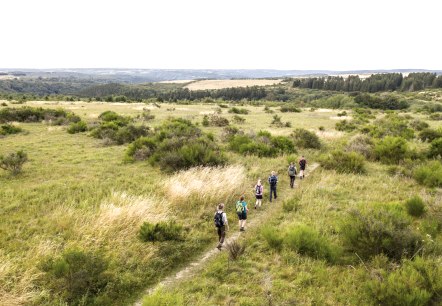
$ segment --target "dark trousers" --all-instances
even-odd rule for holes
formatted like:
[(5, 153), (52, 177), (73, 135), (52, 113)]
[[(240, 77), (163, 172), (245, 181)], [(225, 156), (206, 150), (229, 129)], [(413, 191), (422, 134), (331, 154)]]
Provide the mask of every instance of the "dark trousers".
[(276, 185), (270, 185), (270, 203), (272, 200), (272, 192), (274, 195), (275, 200), (277, 198)]
[(225, 228), (225, 226), (222, 226), (217, 228), (218, 232), (219, 240), (219, 245), (221, 246), (224, 242), (226, 233)]
[(290, 187), (293, 188), (294, 188), (295, 176), (290, 176)]

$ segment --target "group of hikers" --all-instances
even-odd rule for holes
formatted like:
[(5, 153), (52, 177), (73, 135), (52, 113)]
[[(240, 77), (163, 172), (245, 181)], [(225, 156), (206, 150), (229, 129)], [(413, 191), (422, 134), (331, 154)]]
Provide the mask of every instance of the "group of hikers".
[[(217, 248), (221, 250), (226, 235), (226, 231), (229, 227), (227, 216), (224, 210), (224, 203), (220, 203), (217, 208), (214, 218), (214, 222), (217, 229), (219, 241)], [(239, 231), (245, 231), (248, 209), (244, 195), (241, 196), (235, 207), (239, 222)], [(270, 194), (269, 201), (272, 202), (272, 196), (275, 201), (277, 198), (277, 188), (278, 178), (274, 170), (268, 178), (268, 182), (270, 187)], [(254, 207), (256, 209), (260, 208), (262, 203), (264, 189), (260, 178), (254, 188), (254, 190), (256, 201)], [(295, 188), (295, 181), (298, 171), (295, 164), (291, 162), (288, 167), (288, 175), (290, 179), (290, 187)], [(306, 160), (303, 155), (298, 163), (299, 165), (299, 178), (304, 180), (304, 174), (307, 164)]]

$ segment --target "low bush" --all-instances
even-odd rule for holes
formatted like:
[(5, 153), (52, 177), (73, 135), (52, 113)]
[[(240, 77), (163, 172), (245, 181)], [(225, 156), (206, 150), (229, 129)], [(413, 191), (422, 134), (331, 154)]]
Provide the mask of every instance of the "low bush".
[(408, 145), (406, 140), (400, 137), (394, 137), (388, 136), (376, 142), (374, 149), (375, 158), (383, 163), (390, 164), (397, 164), (401, 161), (408, 157), (409, 153)]
[(294, 143), (296, 147), (305, 148), (320, 149), (321, 147), (321, 143), (318, 136), (314, 133), (302, 128), (298, 128), (293, 131), (292, 136)]
[(417, 182), (428, 187), (442, 187), (442, 163), (439, 161), (431, 161), (426, 164), (422, 165), (418, 167), (414, 170), (413, 176)]
[(361, 257), (367, 259), (376, 255), (383, 254), (392, 259), (399, 260), (403, 257), (412, 257), (419, 248), (422, 240), (419, 234), (411, 228), (411, 219), (405, 212), (402, 206), (392, 203), (385, 204), (375, 204), (359, 209), (354, 209), (350, 210), (348, 218), (344, 222), (341, 229), (341, 233), (345, 245), (348, 250), (357, 254)]
[(220, 104), (216, 104), (221, 108), (228, 108), (229, 106), (225, 104), (219, 103)]
[(347, 116), (347, 112), (345, 111), (344, 111), (337, 113), (338, 118), (339, 117), (342, 117)]
[(429, 128), (424, 128), (419, 134), (419, 139), (425, 142), (431, 142), (436, 139), (442, 137), (442, 129), (436, 130)]
[(204, 115), (203, 120), (202, 122), (203, 126), (210, 126), (221, 127), (228, 126), (229, 124), (229, 120), (221, 116), (220, 116), (213, 114), (209, 116), (208, 115)]
[(425, 204), (423, 200), (418, 196), (414, 196), (406, 201), (405, 204), (406, 209), (409, 215), (416, 217), (419, 217), (423, 215), (425, 211)]
[(289, 199), (285, 201), (284, 201), (282, 206), (284, 211), (289, 212), (293, 211), (297, 211), (299, 207), (298, 205), (299, 199), (298, 197), (293, 197)]
[(238, 128), (233, 126), (228, 126), (224, 128), (221, 134), (221, 139), (224, 141), (230, 141), (233, 137), (234, 136), (238, 134), (243, 136), (244, 132)]
[(429, 128), (429, 124), (427, 122), (417, 119), (410, 123), (410, 126), (416, 130), (417, 131), (421, 131), (427, 128)]
[(125, 126), (129, 124), (132, 120), (130, 117), (126, 116), (120, 115), (113, 111), (106, 111), (102, 113), (97, 117), (103, 122), (112, 122), (117, 125), (120, 126)]
[(246, 119), (238, 115), (236, 115), (233, 117), (233, 121), (238, 124), (242, 124), (244, 123)]
[(16, 175), (22, 171), (22, 168), (25, 162), (27, 162), (28, 158), (27, 154), (24, 151), (20, 150), (15, 153), (9, 153), (11, 154), (5, 156), (1, 155), (0, 156), (0, 168), (6, 171), (10, 171), (12, 175)]
[(2, 124), (4, 125), (0, 125), (0, 135), (6, 135), (17, 134), (23, 131), (24, 130), (19, 127), (15, 126), (11, 124)]
[(302, 110), (298, 108), (294, 105), (284, 105), (280, 107), (280, 111), (283, 112), (293, 112), (300, 113), (301, 111)]
[(404, 260), (402, 265), (398, 266), (392, 271), (383, 269), (379, 272), (378, 270), (379, 277), (373, 279), (367, 283), (366, 289), (368, 294), (373, 300), (375, 304), (382, 305), (402, 306), (403, 305), (439, 305), (442, 301), (442, 267), (441, 262), (436, 259), (416, 257), (414, 260)]
[(325, 237), (321, 236), (318, 232), (311, 228), (305, 225), (300, 225), (289, 228), (285, 234), (284, 243), (288, 249), (297, 251), (299, 254), (304, 255), (317, 259), (323, 259), (329, 262), (334, 262), (337, 257), (337, 249), (330, 244)]
[(241, 135), (237, 134), (232, 137), (229, 142), (229, 148), (233, 151), (243, 154), (249, 154), (256, 155), (262, 157), (273, 157), (281, 154), (290, 153), (294, 153), (295, 150), (293, 142), (290, 138), (282, 136), (272, 136), (269, 132), (265, 131), (261, 131), (256, 135)]
[(408, 122), (406, 118), (402, 117), (395, 113), (389, 113), (383, 118), (376, 120), (372, 125), (366, 126), (365, 130), (372, 136), (380, 139), (387, 136), (400, 137), (408, 140), (414, 138), (414, 130), (408, 127)]
[(264, 107), (264, 112), (267, 113), (272, 114), (275, 112), (267, 106)]
[(228, 110), (228, 113), (240, 114), (245, 115), (249, 114), (249, 110), (242, 108), (233, 107)]
[(49, 259), (41, 264), (41, 268), (45, 273), (45, 280), (51, 289), (60, 294), (60, 298), (70, 305), (83, 305), (94, 304), (94, 300), (105, 288), (111, 279), (107, 271), (108, 263), (101, 255), (77, 250), (67, 250), (59, 257)]
[(342, 121), (338, 121), (335, 125), (335, 129), (339, 131), (350, 132), (358, 128), (357, 127), (353, 122), (345, 120), (340, 120)]
[(351, 173), (362, 174), (366, 173), (365, 160), (363, 156), (358, 153), (354, 152), (346, 152), (335, 150), (326, 155), (321, 156), (321, 165), (326, 169), (331, 169), (336, 171), (339, 173)]
[(442, 137), (432, 141), (428, 152), (428, 157), (433, 158), (442, 158)]
[(273, 227), (269, 226), (264, 226), (261, 231), (262, 236), (266, 241), (270, 248), (280, 251), (282, 249), (283, 243), (283, 237), (279, 231), (279, 230)]
[(229, 254), (229, 259), (234, 260), (236, 260), (240, 258), (243, 254), (245, 251), (246, 247), (244, 243), (240, 243), (235, 240), (231, 242), (226, 244), (227, 249)]
[(80, 122), (72, 123), (70, 124), (67, 130), (68, 133), (70, 134), (74, 134), (82, 132), (86, 132), (88, 129), (86, 122), (82, 121), (78, 121)]
[(366, 158), (369, 159), (373, 158), (374, 154), (374, 143), (372, 139), (372, 138), (367, 135), (354, 135), (356, 136), (352, 137), (347, 145), (345, 150), (348, 152), (354, 152), (358, 153), (362, 155)]
[(16, 108), (5, 108), (0, 110), (0, 123), (13, 122), (13, 121), (20, 122), (40, 122), (44, 120), (48, 121), (57, 122), (57, 120), (65, 124), (76, 121), (79, 117), (62, 109), (53, 109), (29, 107), (27, 105), (26, 107)]
[(432, 120), (442, 120), (442, 114), (440, 113), (433, 113), (429, 115), (429, 119)]
[(140, 228), (139, 235), (140, 240), (144, 242), (168, 241), (171, 240), (183, 240), (183, 227), (175, 222), (169, 221), (171, 222), (161, 222), (154, 224), (148, 222), (144, 222)]

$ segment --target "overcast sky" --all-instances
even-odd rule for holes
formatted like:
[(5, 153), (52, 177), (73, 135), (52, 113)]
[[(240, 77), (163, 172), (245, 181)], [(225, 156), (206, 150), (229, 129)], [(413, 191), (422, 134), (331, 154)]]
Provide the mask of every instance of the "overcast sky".
[(140, 0), (108, 1), (86, 0), (0, 0), (0, 7), (0, 68), (167, 68), (260, 69), (317, 69), (340, 70), (413, 68), (442, 70), (442, 0), (351, 0), (284, 1), (280, 0), (256, 1), (232, 0), (160, 0), (156, 1)]

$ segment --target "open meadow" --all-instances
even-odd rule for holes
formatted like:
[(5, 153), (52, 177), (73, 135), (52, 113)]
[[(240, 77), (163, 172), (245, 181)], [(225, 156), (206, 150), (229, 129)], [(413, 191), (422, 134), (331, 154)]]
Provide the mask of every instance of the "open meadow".
[[(142, 297), (145, 290), (184, 267), (216, 245), (216, 233), (213, 223), (215, 205), (225, 202), (232, 233), (237, 231), (234, 203), (243, 193), (250, 206), (249, 219), (261, 216), (262, 222), (253, 226), (240, 236), (238, 244), (245, 249), (237, 255), (229, 247), (213, 258), (195, 275), (145, 297), (144, 305), (436, 305), (442, 301), (442, 176), (440, 134), (442, 122), (423, 112), (358, 109), (327, 109), (307, 107), (284, 107), (284, 103), (230, 103), (226, 101), (173, 103), (129, 103), (45, 101), (28, 101), (21, 105), (1, 100), (0, 115), (7, 109), (36, 108), (65, 110), (60, 121), (54, 114), (41, 120), (7, 120), (5, 131), (17, 126), (21, 131), (0, 136), (0, 157), (23, 149), (28, 158), (19, 174), (0, 171), (0, 305), (129, 305)], [(295, 190), (288, 188), (287, 166), (290, 160), (296, 162), (305, 154), (309, 165), (316, 163), (322, 165), (302, 181), (297, 178)], [(269, 204), (267, 178), (273, 169), (280, 176), (278, 201)], [(266, 184), (262, 210), (253, 210), (254, 197), (253, 188), (259, 177)], [(75, 115), (76, 119), (67, 124), (62, 122)], [(171, 154), (179, 149), (179, 157)]]

